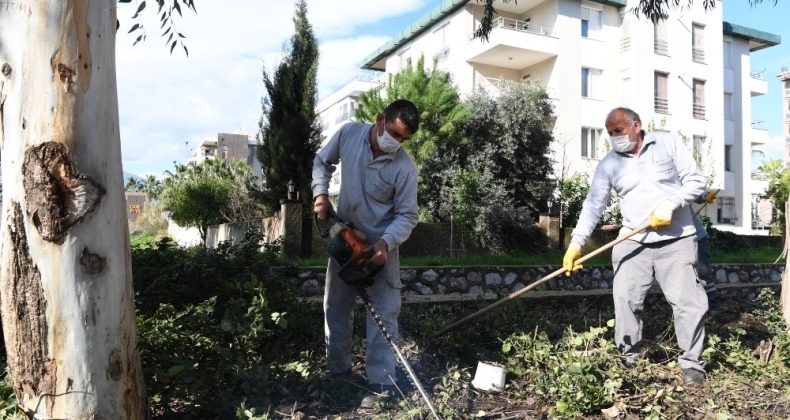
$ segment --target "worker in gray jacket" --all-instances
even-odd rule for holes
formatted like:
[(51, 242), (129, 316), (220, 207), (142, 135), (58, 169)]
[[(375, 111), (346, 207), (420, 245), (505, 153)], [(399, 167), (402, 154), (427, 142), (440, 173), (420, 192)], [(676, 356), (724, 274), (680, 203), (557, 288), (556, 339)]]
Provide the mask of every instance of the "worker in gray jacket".
[[(385, 266), (376, 276), (375, 282), (367, 290), (373, 305), (380, 314), (387, 329), (394, 337), (398, 335), (398, 318), (401, 307), (401, 291), (399, 247), (408, 237), (418, 221), (417, 190), (417, 169), (413, 160), (402, 146), (419, 128), (419, 112), (412, 102), (397, 99), (378, 114), (374, 124), (348, 123), (339, 129), (316, 155), (313, 165), (312, 184), (314, 211), (320, 219), (325, 219), (330, 206), (328, 195), (329, 182), (337, 164), (341, 163), (341, 186), (336, 213), (338, 217), (363, 232), (375, 252), (369, 263)], [(352, 365), (352, 338), (353, 314), (357, 293), (355, 288), (344, 283), (337, 275), (339, 265), (330, 258), (326, 274), (324, 304), (328, 370), (332, 375), (341, 376), (349, 373)], [(384, 338), (368, 313), (366, 335), (367, 346), (366, 375), (372, 394), (363, 399), (361, 407), (372, 408), (386, 394), (394, 395), (396, 372), (395, 358)]]
[(617, 244), (611, 252), (614, 272), (613, 293), (615, 313), (615, 340), (627, 366), (632, 366), (641, 351), (643, 322), (641, 316), (645, 297), (652, 284), (654, 275), (673, 311), (678, 344), (682, 352), (678, 359), (684, 382), (689, 385), (702, 385), (705, 379), (704, 364), (701, 358), (704, 341), (704, 317), (707, 310), (707, 299), (696, 273), (697, 252), (695, 238), (696, 231), (688, 205), (705, 190), (705, 181), (690, 153), (674, 134), (663, 132), (644, 133), (639, 115), (629, 108), (616, 108), (609, 113), (605, 123), (613, 149), (599, 163), (563, 261), (568, 275), (581, 267), (576, 261), (581, 255), (581, 249), (597, 224), (604, 209), (611, 189), (617, 193), (623, 219), (621, 235), (649, 221), (651, 228)]

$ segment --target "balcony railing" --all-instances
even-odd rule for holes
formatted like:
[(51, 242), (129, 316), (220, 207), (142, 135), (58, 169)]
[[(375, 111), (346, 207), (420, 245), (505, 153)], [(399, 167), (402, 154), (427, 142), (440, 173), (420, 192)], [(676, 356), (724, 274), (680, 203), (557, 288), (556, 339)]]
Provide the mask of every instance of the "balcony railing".
[(531, 33), (544, 36), (552, 36), (552, 27), (544, 25), (532, 23), (527, 20), (516, 19), (503, 17), (500, 16), (493, 21), (493, 26), (496, 28), (502, 28)]
[(762, 72), (750, 72), (750, 78), (758, 80), (765, 80), (764, 76)]
[(752, 121), (751, 123), (751, 127), (752, 129), (763, 130), (767, 130), (766, 126), (764, 121)]
[(692, 58), (694, 62), (700, 63), (704, 63), (705, 61), (705, 53), (704, 49), (698, 48), (693, 48), (692, 51)]
[(654, 102), (655, 113), (659, 113), (664, 114), (668, 114), (668, 100), (667, 98), (655, 97)]
[(664, 40), (656, 39), (654, 41), (654, 53), (656, 54), (668, 56), (668, 42)]
[(693, 104), (693, 118), (696, 119), (705, 119), (705, 105), (699, 104)]

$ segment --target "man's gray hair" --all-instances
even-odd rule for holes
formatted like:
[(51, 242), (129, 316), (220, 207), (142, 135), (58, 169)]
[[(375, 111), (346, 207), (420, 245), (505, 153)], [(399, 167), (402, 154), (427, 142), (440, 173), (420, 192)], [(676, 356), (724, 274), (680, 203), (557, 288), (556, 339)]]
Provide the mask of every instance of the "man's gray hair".
[(637, 113), (631, 109), (626, 107), (617, 107), (609, 112), (607, 116), (606, 121), (610, 121), (616, 113), (623, 113), (628, 121), (631, 123), (639, 121), (641, 124), (641, 119)]

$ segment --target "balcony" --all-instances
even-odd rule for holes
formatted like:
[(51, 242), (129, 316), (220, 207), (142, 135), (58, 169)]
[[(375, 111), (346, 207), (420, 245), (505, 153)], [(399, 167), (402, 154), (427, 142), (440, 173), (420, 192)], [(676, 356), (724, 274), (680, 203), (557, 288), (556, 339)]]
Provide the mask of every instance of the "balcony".
[(704, 120), (706, 116), (706, 114), (705, 105), (699, 104), (693, 104), (693, 118), (695, 119)]
[(704, 49), (698, 48), (692, 48), (692, 58), (694, 62), (699, 63), (705, 63), (705, 53)]
[(668, 56), (668, 42), (664, 40), (656, 39), (654, 41), (654, 53), (659, 55)]
[(763, 95), (767, 94), (768, 87), (767, 82), (764, 77), (762, 73), (752, 72), (751, 71), (748, 83), (749, 89), (752, 97), (757, 96)]
[(654, 102), (654, 109), (656, 113), (663, 114), (668, 114), (668, 98), (655, 97)]
[(752, 145), (760, 145), (768, 143), (769, 139), (769, 134), (767, 129), (763, 121), (753, 121), (751, 124), (751, 132), (749, 136), (749, 139)]
[(558, 40), (553, 34), (553, 27), (522, 20), (503, 17), (499, 17), (492, 22), (493, 27), (487, 43), (476, 39), (471, 40), (466, 49), (466, 62), (482, 64), (511, 69), (522, 69), (556, 56), (559, 50)]

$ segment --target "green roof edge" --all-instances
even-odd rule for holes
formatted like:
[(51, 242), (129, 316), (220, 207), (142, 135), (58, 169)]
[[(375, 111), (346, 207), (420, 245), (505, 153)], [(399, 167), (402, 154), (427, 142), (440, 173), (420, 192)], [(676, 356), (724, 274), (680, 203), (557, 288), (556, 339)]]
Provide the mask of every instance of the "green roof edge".
[(382, 56), (388, 54), (393, 50), (423, 33), (436, 22), (453, 13), (471, 0), (446, 0), (411, 24), (397, 35), (369, 55), (359, 63), (359, 68), (374, 70), (370, 65), (381, 59)]
[[(370, 54), (358, 64), (359, 68), (374, 70), (371, 65), (403, 44), (412, 40), (424, 32), (435, 23), (454, 12), (471, 0), (446, 0), (411, 24), (397, 35)], [(626, 7), (626, 0), (591, 0), (591, 1), (606, 5), (617, 7)]]
[(625, 7), (627, 3), (626, 0), (590, 0), (590, 1), (602, 4), (616, 7), (620, 8), (621, 7)]
[(778, 35), (740, 25), (729, 23), (731, 22), (723, 21), (723, 30), (724, 34), (749, 40), (759, 41), (766, 44), (750, 50), (755, 51), (765, 48), (777, 45), (781, 43), (781, 37)]

